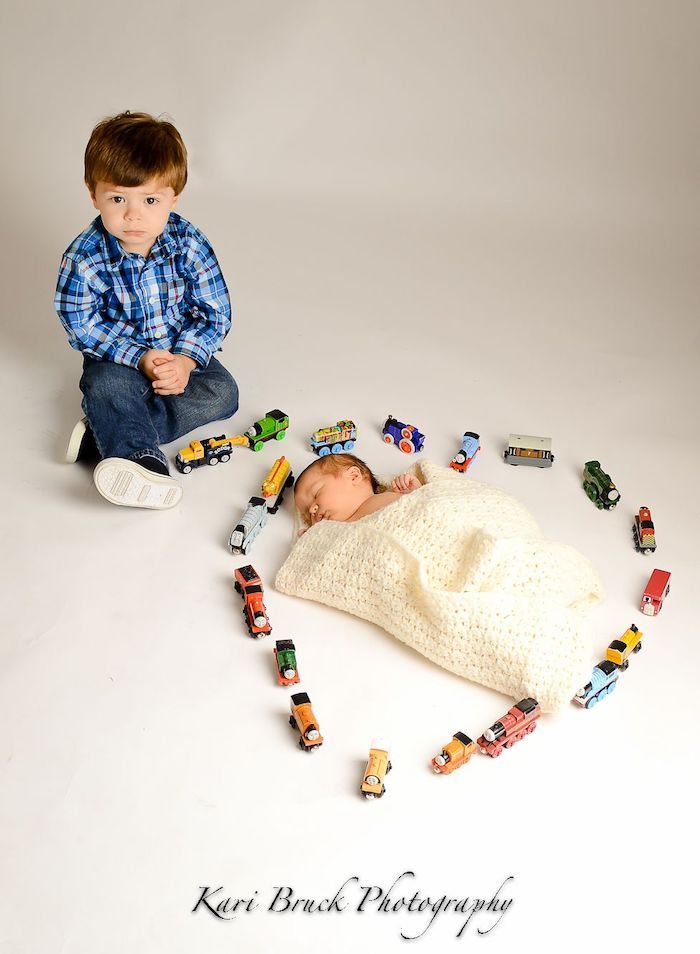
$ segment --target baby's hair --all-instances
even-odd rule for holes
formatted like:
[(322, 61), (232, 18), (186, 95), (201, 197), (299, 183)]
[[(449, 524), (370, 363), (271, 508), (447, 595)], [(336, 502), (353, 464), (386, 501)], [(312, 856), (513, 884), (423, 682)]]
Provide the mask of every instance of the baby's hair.
[(104, 119), (93, 129), (85, 151), (85, 183), (92, 196), (99, 181), (125, 187), (139, 186), (155, 177), (163, 180), (166, 186), (171, 186), (177, 196), (182, 192), (187, 180), (187, 152), (180, 134), (173, 124), (146, 113), (127, 111), (116, 116)]
[(312, 468), (317, 468), (325, 472), (331, 472), (337, 474), (354, 466), (358, 468), (365, 479), (369, 480), (374, 494), (379, 492), (379, 482), (367, 464), (355, 455), (346, 453), (326, 455), (313, 462), (304, 469), (297, 479), (297, 487), (302, 476)]

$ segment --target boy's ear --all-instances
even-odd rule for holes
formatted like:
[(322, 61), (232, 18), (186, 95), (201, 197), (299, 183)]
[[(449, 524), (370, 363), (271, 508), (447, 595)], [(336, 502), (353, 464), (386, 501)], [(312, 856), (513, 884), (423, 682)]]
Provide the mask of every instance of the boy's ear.
[(173, 200), (173, 206), (174, 208), (177, 204), (179, 200), (180, 196), (180, 194), (177, 195), (176, 194)]

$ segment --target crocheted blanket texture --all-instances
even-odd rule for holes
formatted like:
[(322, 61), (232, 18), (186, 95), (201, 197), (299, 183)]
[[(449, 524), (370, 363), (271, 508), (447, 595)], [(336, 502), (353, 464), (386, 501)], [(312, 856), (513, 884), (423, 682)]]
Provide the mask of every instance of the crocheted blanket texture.
[[(425, 460), (411, 468), (424, 485), (382, 509), (352, 523), (322, 521), (296, 539), (296, 531), (305, 525), (296, 512), (295, 542), (274, 583), (281, 592), (317, 601), (373, 622), (445, 669), (518, 699), (528, 696), (536, 698), (544, 711), (552, 711), (571, 700), (575, 692), (589, 680), (592, 664), (587, 619), (590, 609), (604, 596), (600, 579), (590, 562), (570, 546), (547, 541), (526, 508), (505, 492)], [(385, 488), (392, 478), (381, 480)]]

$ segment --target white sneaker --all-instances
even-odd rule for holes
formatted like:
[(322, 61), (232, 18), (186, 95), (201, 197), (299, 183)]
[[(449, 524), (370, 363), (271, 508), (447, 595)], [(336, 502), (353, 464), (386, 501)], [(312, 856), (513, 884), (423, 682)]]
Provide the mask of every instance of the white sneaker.
[(70, 436), (65, 455), (65, 462), (71, 464), (77, 462), (81, 445), (87, 430), (88, 423), (86, 417), (82, 417), (75, 425)]
[(182, 498), (182, 489), (178, 482), (169, 476), (155, 473), (129, 459), (117, 458), (106, 458), (96, 466), (93, 477), (96, 488), (105, 499), (117, 505), (161, 510), (173, 508)]

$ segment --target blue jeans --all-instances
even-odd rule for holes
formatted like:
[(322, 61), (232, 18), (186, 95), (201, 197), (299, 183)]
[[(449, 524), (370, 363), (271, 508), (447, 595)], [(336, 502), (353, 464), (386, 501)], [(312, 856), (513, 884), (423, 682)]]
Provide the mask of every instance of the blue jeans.
[(80, 387), (84, 395), (82, 406), (93, 433), (98, 450), (102, 458), (112, 457), (129, 458), (136, 461), (145, 456), (154, 457), (168, 465), (159, 445), (173, 441), (197, 427), (215, 421), (230, 418), (238, 408), (238, 387), (230, 373), (213, 357), (206, 368), (195, 368), (191, 373), (187, 387), (182, 395), (157, 396), (154, 392), (151, 383), (141, 371), (128, 366), (108, 361), (99, 361), (83, 355), (84, 364)]

